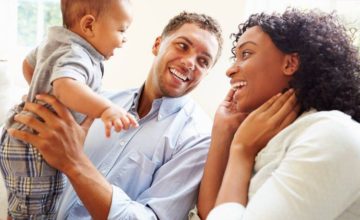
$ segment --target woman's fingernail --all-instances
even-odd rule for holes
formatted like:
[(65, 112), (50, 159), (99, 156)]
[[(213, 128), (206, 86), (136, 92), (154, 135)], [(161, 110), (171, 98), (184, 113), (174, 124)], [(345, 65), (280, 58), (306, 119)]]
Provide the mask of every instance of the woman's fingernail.
[(284, 88), (281, 93), (283, 94), (289, 90), (289, 88)]

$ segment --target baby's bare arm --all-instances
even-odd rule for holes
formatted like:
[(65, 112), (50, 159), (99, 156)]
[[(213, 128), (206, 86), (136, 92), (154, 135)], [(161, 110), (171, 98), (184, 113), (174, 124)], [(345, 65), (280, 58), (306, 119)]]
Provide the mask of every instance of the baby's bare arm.
[(90, 117), (95, 118), (99, 118), (104, 111), (112, 105), (110, 101), (91, 90), (88, 86), (82, 83), (70, 78), (61, 78), (54, 81), (53, 84), (54, 95), (67, 107), (74, 111), (82, 113)]
[(22, 68), (23, 70), (23, 74), (25, 79), (29, 85), (30, 85), (33, 75), (34, 71), (34, 67), (30, 65), (30, 63), (25, 59), (24, 59)]

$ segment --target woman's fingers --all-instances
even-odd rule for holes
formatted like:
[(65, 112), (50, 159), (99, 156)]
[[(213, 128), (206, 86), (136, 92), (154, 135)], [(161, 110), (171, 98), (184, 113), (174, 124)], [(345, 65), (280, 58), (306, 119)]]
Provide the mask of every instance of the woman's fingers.
[(267, 117), (271, 123), (275, 126), (274, 129), (280, 131), (291, 123), (297, 118), (299, 111), (300, 108), (297, 102), (295, 93), (293, 91), (289, 90), (273, 103), (273, 104), (268, 110), (266, 113), (268, 115)]
[(292, 89), (290, 89), (283, 94), (279, 96), (279, 98), (275, 100), (273, 104), (267, 109), (267, 113), (270, 117), (273, 116), (283, 108), (285, 104), (290, 98), (294, 93), (294, 90)]
[[(275, 112), (273, 114), (271, 117), (271, 120), (273, 120), (275, 124), (281, 125), (288, 116), (294, 109), (297, 104), (296, 97), (294, 93), (290, 94), (292, 95), (287, 94), (287, 100), (285, 100), (284, 104), (283, 102), (279, 109)], [(274, 107), (277, 108), (279, 107)], [(284, 101), (283, 99), (282, 101)]]
[(264, 112), (270, 108), (274, 103), (281, 95), (281, 93), (280, 93), (276, 94), (276, 95), (272, 97), (267, 101), (255, 110), (254, 112), (257, 111), (258, 113), (263, 112)]
[(286, 127), (290, 124), (298, 117), (300, 110), (300, 106), (298, 103), (287, 115), (284, 120), (280, 123), (279, 129), (281, 130)]
[(231, 102), (233, 98), (233, 96), (235, 92), (235, 90), (231, 88), (228, 92), (224, 100), (224, 101)]

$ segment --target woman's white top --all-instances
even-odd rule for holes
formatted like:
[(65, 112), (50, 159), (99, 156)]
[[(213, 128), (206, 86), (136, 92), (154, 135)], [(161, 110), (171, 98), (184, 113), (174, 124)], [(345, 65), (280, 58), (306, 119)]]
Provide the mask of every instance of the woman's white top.
[(329, 219), (346, 220), (360, 219), (360, 124), (351, 119), (348, 115), (338, 111), (325, 111), (319, 112), (311, 111), (304, 114), (273, 138), (263, 150), (257, 155), (254, 170), (254, 174), (249, 185), (249, 201), (246, 207), (236, 203), (226, 203), (216, 207), (210, 213), (207, 220), (217, 220), (221, 219), (232, 220), (248, 219), (255, 220), (306, 220), (325, 220)]

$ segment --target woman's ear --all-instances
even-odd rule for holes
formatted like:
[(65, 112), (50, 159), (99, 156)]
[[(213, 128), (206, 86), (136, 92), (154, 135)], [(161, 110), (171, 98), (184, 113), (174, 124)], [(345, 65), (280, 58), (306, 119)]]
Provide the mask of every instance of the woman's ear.
[(80, 27), (81, 31), (85, 36), (89, 37), (93, 37), (95, 33), (94, 32), (95, 21), (96, 21), (94, 16), (89, 14), (83, 16), (80, 21)]
[(285, 60), (283, 68), (283, 73), (288, 76), (292, 76), (299, 68), (300, 63), (300, 59), (298, 53), (293, 53), (285, 55)]
[(152, 48), (152, 52), (156, 57), (159, 51), (160, 46), (162, 39), (162, 37), (160, 36), (158, 36), (155, 41)]

